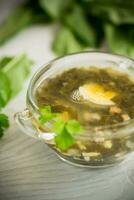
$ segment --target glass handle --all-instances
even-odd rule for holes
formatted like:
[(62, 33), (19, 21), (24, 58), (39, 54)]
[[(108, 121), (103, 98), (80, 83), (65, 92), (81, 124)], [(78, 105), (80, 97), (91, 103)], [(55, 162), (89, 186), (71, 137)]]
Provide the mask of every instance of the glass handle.
[(24, 111), (16, 113), (14, 117), (15, 117), (15, 119), (16, 123), (20, 126), (21, 130), (29, 136), (34, 137), (32, 138), (40, 139), (38, 130), (34, 124), (33, 122), (33, 120), (34, 122), (33, 117), (29, 110), (26, 108)]
[(36, 139), (42, 140), (46, 142), (51, 141), (54, 139), (55, 135), (56, 134), (48, 131), (50, 130), (43, 128), (45, 127), (41, 127), (39, 124), (27, 108), (22, 112), (19, 112), (15, 114), (15, 119), (16, 123), (20, 126), (21, 130), (29, 136), (30, 136)]

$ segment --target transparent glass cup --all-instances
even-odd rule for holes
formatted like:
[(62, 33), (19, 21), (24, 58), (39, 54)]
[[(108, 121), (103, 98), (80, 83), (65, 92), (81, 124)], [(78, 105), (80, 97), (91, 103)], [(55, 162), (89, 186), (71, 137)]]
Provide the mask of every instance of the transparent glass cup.
[(43, 141), (51, 148), (52, 148), (61, 159), (67, 162), (78, 166), (89, 167), (104, 167), (113, 165), (123, 160), (127, 156), (134, 150), (134, 119), (114, 125), (90, 127), (90, 126), (85, 128), (85, 133), (80, 135), (75, 136), (76, 141), (76, 145), (70, 148), (66, 151), (62, 151), (56, 147), (54, 141), (55, 133), (51, 133), (48, 127), (42, 129), (38, 122), (39, 113), (39, 109), (35, 97), (35, 92), (38, 87), (45, 79), (53, 77), (67, 70), (72, 68), (89, 67), (93, 66), (100, 67), (113, 67), (125, 72), (134, 77), (134, 61), (131, 59), (122, 56), (111, 54), (99, 52), (81, 52), (79, 53), (72, 54), (57, 58), (51, 61), (47, 64), (42, 66), (35, 74), (32, 79), (28, 88), (27, 95), (27, 108), (23, 111), (15, 114), (15, 119), (21, 128), (26, 134), (39, 140)]

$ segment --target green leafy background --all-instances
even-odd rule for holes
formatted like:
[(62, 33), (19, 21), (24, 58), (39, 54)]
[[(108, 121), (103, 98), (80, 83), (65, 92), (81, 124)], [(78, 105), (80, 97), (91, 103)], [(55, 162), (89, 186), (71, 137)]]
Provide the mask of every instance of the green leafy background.
[(0, 138), (2, 137), (5, 129), (8, 128), (9, 124), (8, 118), (5, 114), (1, 113), (3, 110), (3, 109), (13, 97), (15, 97), (22, 88), (23, 84), (25, 80), (28, 76), (30, 72), (31, 64), (32, 66), (32, 61), (24, 54), (21, 55), (13, 57), (4, 57), (0, 59)]
[(39, 23), (56, 23), (59, 25), (59, 29), (54, 33), (55, 37), (52, 46), (53, 51), (58, 55), (66, 55), (64, 54), (80, 51), (87, 49), (100, 49), (105, 42), (107, 45), (107, 50), (111, 52), (124, 55), (133, 58), (134, 56), (134, 1), (130, 0), (125, 1), (125, 0), (72, 0), (27, 0), (25, 4), (18, 7), (11, 13), (3, 23), (0, 28), (0, 43), (1, 45), (8, 40), (8, 39), (19, 31), (31, 25)]

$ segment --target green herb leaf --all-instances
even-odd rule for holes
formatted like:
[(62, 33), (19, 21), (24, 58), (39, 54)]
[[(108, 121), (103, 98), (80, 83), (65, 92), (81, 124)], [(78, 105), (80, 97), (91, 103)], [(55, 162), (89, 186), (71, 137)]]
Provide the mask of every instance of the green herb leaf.
[(54, 52), (58, 55), (64, 55), (70, 53), (77, 52), (83, 50), (84, 48), (83, 44), (82, 44), (77, 40), (72, 32), (66, 27), (62, 27), (58, 33), (57, 36), (54, 41), (53, 44), (52, 49), (53, 47)]
[(51, 108), (52, 107), (48, 105), (48, 106), (43, 107), (45, 108), (40, 108), (40, 113), (43, 114), (51, 113), (52, 112)]
[(71, 134), (79, 134), (83, 132), (84, 131), (82, 127), (78, 121), (76, 120), (69, 120), (66, 125), (66, 127), (67, 131)]
[(9, 127), (9, 123), (8, 118), (5, 114), (1, 113), (0, 114), (0, 127), (1, 125), (4, 129), (5, 128)]
[(0, 113), (0, 138), (3, 136), (4, 132), (5, 129), (9, 127), (9, 122), (8, 117), (4, 114)]
[(75, 143), (75, 137), (74, 139), (73, 135), (82, 133), (84, 130), (80, 124), (77, 120), (69, 120), (66, 122), (61, 119), (60, 113), (56, 113), (52, 112), (51, 106), (47, 106), (45, 107), (40, 109), (40, 114), (41, 114), (39, 118), (39, 122), (42, 124), (44, 124), (49, 121), (53, 119), (54, 121), (52, 130), (55, 134), (56, 132), (55, 140), (56, 146), (60, 149), (64, 151), (68, 149), (70, 147)]
[(18, 94), (18, 93), (22, 88), (24, 81), (28, 76), (30, 72), (31, 66), (33, 62), (26, 56), (28, 55), (23, 54), (22, 55), (16, 56), (9, 60), (5, 66), (3, 66), (1, 70), (5, 75), (8, 79), (10, 83), (8, 86), (10, 85), (11, 89), (11, 98)]
[(50, 113), (45, 114), (47, 115), (41, 115), (39, 118), (40, 123), (43, 124), (53, 119), (53, 115)]
[(65, 127), (66, 122), (63, 122), (65, 121), (58, 119), (60, 120), (57, 120), (54, 124), (54, 128), (53, 129), (56, 134), (61, 134), (63, 131)]
[(39, 0), (40, 6), (53, 18), (57, 18), (55, 19), (59, 18), (68, 6), (69, 4), (72, 0), (66, 0), (68, 1), (60, 0), (48, 0), (50, 1), (46, 0)]
[[(86, 17), (84, 11), (79, 5), (75, 6), (71, 13), (70, 13), (63, 18), (65, 23), (79, 39), (85, 46), (94, 47), (96, 46), (96, 35), (95, 31), (93, 27), (90, 23), (90, 22)], [(70, 43), (69, 44), (70, 46)]]
[(11, 96), (11, 91), (10, 82), (8, 78), (4, 73), (0, 71), (0, 109), (4, 107), (8, 102)]
[(55, 119), (56, 120), (59, 115), (58, 113), (52, 113), (51, 106), (46, 106), (45, 108), (41, 108), (40, 110), (41, 116), (39, 118), (40, 123), (43, 124), (53, 119)]
[(2, 57), (0, 60), (0, 70), (8, 64), (13, 58), (12, 57), (4, 56), (6, 57)]
[(130, 0), (125, 1), (123, 0), (100, 0), (91, 0), (89, 1), (85, 0), (81, 0), (83, 4), (83, 7), (85, 7), (85, 13), (86, 11), (95, 16), (97, 16), (102, 19), (106, 21), (109, 21), (113, 23), (118, 25), (121, 24), (134, 24), (134, 2)]
[(72, 146), (75, 142), (74, 138), (68, 133), (66, 129), (64, 129), (61, 134), (57, 135), (55, 138), (55, 142), (58, 148), (62, 150), (63, 151), (65, 151)]
[(41, 116), (39, 118), (40, 123), (42, 124), (46, 123), (46, 122), (51, 120), (52, 118), (53, 120), (53, 115), (51, 111), (51, 107), (49, 106), (44, 107), (46, 108), (41, 108), (40, 110)]
[[(30, 71), (30, 67), (32, 63), (30, 59), (25, 55), (19, 55), (21, 56), (11, 57), (4, 57), (0, 59), (0, 110), (5, 106), (6, 106), (10, 99), (16, 95), (21, 89), (23, 85), (24, 81), (27, 77), (28, 76)], [(4, 132), (5, 128), (7, 128), (9, 124), (7, 116), (3, 114), (0, 114), (0, 136), (2, 136)]]
[(105, 30), (106, 38), (108, 45), (109, 49), (113, 52), (119, 54), (133, 58), (134, 58), (134, 26), (127, 25), (121, 26), (115, 26), (111, 24), (106, 24), (105, 26)]

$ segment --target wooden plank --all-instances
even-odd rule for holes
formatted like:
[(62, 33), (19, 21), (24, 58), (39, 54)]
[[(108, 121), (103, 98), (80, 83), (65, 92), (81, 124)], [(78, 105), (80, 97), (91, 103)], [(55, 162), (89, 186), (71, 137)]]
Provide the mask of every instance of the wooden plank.
[[(0, 142), (0, 200), (62, 200), (60, 199), (80, 200), (84, 199), (85, 200), (91, 199), (92, 200), (112, 200), (116, 199), (127, 200), (133, 200), (134, 194), (132, 187), (133, 186), (130, 182), (127, 177), (128, 173), (127, 172), (128, 167), (130, 168), (132, 162), (133, 164), (132, 158), (124, 164), (117, 165), (114, 167), (96, 170), (84, 168), (75, 167), (65, 163), (58, 158), (50, 148), (43, 143), (30, 138), (22, 133), (19, 129), (16, 124), (13, 124), (4, 138)], [(124, 199), (123, 197), (127, 189), (128, 199)]]

